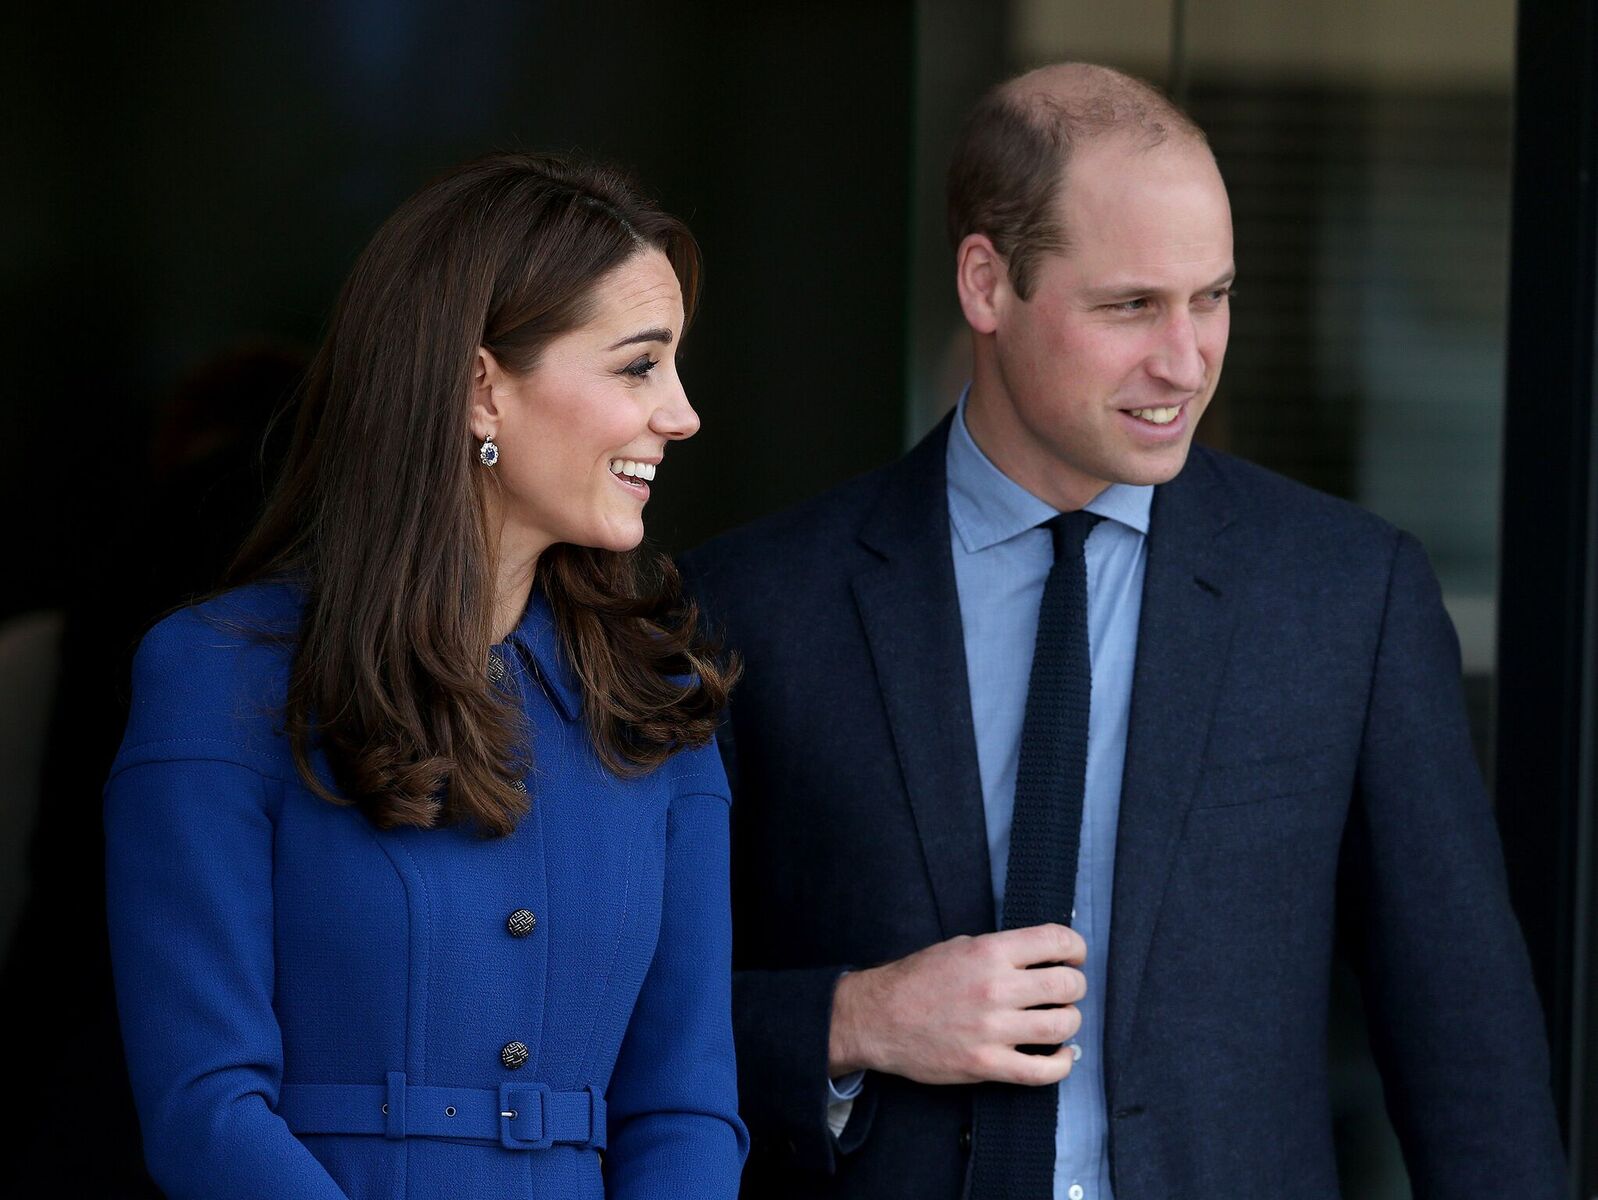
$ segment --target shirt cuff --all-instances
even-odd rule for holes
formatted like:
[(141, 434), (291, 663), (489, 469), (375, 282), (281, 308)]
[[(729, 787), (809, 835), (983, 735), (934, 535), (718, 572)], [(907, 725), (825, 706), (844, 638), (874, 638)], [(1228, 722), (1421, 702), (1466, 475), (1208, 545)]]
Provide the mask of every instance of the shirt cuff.
[(852, 1072), (839, 1078), (828, 1080), (828, 1102), (829, 1106), (851, 1101), (859, 1095), (863, 1086), (864, 1070)]

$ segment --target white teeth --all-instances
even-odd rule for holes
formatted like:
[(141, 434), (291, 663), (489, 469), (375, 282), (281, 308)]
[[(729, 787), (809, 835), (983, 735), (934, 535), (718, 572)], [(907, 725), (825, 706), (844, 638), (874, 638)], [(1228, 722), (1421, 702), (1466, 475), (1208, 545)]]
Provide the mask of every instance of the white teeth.
[(1130, 415), (1143, 420), (1159, 425), (1167, 424), (1174, 420), (1180, 411), (1180, 407), (1162, 407), (1131, 410)]
[(610, 462), (609, 469), (613, 474), (651, 482), (656, 476), (656, 468), (653, 464), (641, 463), (630, 460), (615, 459)]

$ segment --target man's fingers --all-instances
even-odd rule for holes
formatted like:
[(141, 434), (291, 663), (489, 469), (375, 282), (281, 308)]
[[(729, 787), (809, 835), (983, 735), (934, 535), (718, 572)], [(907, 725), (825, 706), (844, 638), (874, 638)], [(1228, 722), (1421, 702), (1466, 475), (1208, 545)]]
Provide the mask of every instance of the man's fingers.
[(1043, 963), (1066, 963), (1077, 967), (1085, 961), (1087, 947), (1080, 935), (1067, 926), (1059, 924), (1043, 924), (1021, 929), (1006, 931), (988, 936), (1002, 940), (1006, 957), (1014, 966), (1025, 967)]
[(1070, 1074), (1075, 1057), (1068, 1047), (1063, 1047), (1048, 1055), (1025, 1054), (1018, 1051), (1009, 1051), (995, 1058), (992, 1076), (993, 1081), (1035, 1086), (1055, 1084)]
[(1015, 1005), (1021, 1008), (1030, 1008), (1042, 1005), (1057, 1005), (1074, 1004), (1087, 996), (1088, 984), (1084, 973), (1074, 967), (1052, 966), (1017, 973), (1013, 981)]
[(1081, 1026), (1080, 1010), (1072, 1004), (1056, 1008), (1033, 1009), (1017, 1014), (1015, 1026), (1018, 1045), (1057, 1045), (1076, 1036)]

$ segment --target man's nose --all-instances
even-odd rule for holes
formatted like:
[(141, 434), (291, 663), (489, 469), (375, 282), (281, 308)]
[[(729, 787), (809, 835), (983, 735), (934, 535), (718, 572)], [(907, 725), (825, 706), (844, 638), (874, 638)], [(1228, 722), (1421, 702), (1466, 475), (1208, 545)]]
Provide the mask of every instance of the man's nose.
[(1189, 313), (1182, 311), (1171, 315), (1165, 324), (1160, 342), (1150, 359), (1149, 372), (1175, 390), (1196, 393), (1202, 389), (1206, 380), (1206, 365), (1199, 347), (1198, 332)]

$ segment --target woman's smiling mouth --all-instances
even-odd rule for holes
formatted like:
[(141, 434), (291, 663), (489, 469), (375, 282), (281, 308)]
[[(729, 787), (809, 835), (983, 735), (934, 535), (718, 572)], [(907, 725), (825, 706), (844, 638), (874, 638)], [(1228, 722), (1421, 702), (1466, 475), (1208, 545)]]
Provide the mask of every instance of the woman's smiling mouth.
[(649, 493), (648, 483), (656, 477), (657, 465), (653, 463), (618, 458), (610, 460), (609, 471), (624, 485), (636, 492)]

